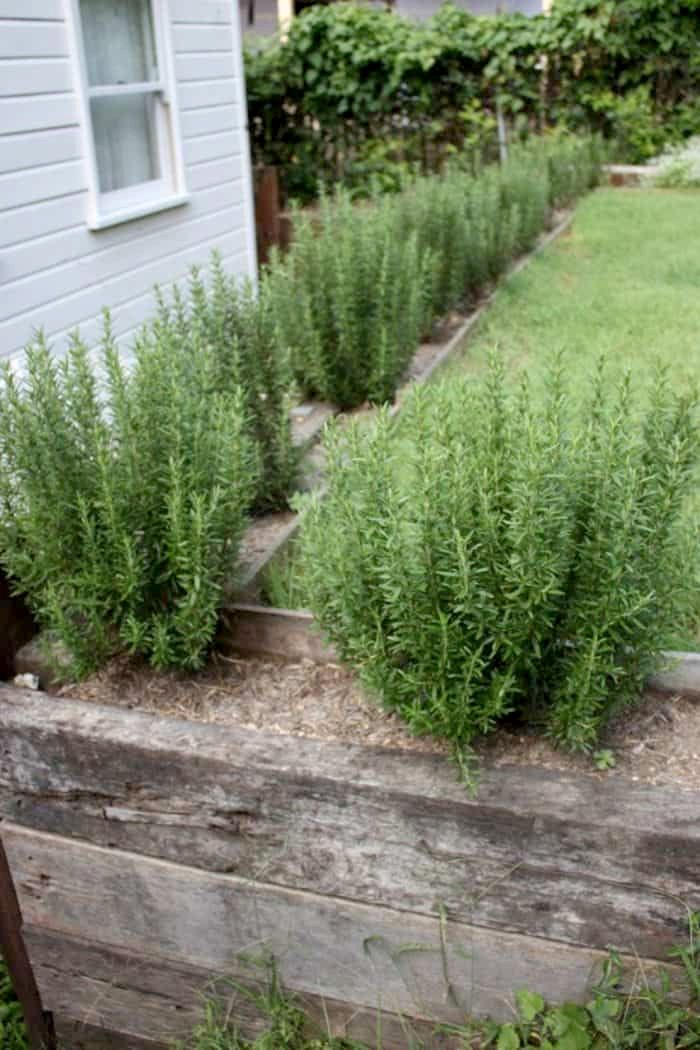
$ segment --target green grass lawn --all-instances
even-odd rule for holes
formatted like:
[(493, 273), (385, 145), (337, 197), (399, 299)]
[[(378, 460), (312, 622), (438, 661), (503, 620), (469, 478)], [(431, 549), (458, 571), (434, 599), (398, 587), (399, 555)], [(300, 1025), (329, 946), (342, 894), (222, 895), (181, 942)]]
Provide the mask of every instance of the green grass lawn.
[(464, 352), (441, 373), (441, 377), (454, 370), (482, 370), (492, 348), (498, 348), (513, 374), (524, 368), (536, 378), (552, 351), (565, 350), (568, 372), (574, 379), (588, 375), (602, 352), (614, 370), (621, 371), (628, 366), (641, 381), (652, 375), (654, 359), (665, 361), (680, 388), (700, 376), (700, 192), (689, 190), (629, 190), (601, 189), (580, 203), (572, 229), (498, 290), (495, 300), (465, 345)]

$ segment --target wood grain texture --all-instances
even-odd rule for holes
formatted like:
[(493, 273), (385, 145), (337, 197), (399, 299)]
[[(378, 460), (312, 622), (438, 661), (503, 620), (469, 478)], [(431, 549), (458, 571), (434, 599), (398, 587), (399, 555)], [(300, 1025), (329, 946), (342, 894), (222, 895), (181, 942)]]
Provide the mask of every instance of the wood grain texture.
[(44, 1011), (22, 930), (22, 916), (14, 884), (1, 838), (0, 839), (0, 954), (6, 965), (17, 998), (22, 1008), (29, 1044), (32, 1050), (54, 1050), (55, 1045), (54, 1032), (51, 1020)]
[(650, 678), (649, 685), (652, 690), (667, 695), (681, 695), (691, 700), (700, 701), (700, 653), (668, 651), (665, 655), (667, 659), (667, 666), (660, 670)]
[(77, 1021), (71, 1018), (55, 1015), (55, 1024), (58, 1050), (172, 1050), (172, 1044), (166, 1044), (160, 1041), (135, 1036), (112, 1029), (100, 1028), (93, 1024)]
[(576, 776), (520, 767), (484, 769), (477, 799), (469, 798), (445, 757), (413, 754), (161, 719), (139, 713), (0, 689), (0, 814), (26, 826), (202, 868), (434, 916), (442, 905), (459, 921), (602, 949), (611, 944), (659, 959), (685, 933), (686, 907), (699, 907), (700, 800), (697, 794), (630, 783), (617, 776)]
[(223, 610), (222, 621), (217, 641), (220, 648), (242, 654), (260, 654), (284, 657), (288, 659), (309, 659), (318, 663), (327, 663), (337, 661), (337, 654), (324, 640), (319, 630), (315, 628), (312, 614), (308, 612), (273, 608), (240, 603)]
[[(25, 923), (33, 927), (91, 941), (144, 958), (143, 970), (158, 971), (161, 959), (218, 975), (240, 976), (240, 955), (268, 953), (276, 960), (282, 983), (293, 992), (340, 1000), (369, 1011), (379, 1008), (428, 1021), (460, 1022), (468, 1015), (511, 1016), (513, 991), (526, 986), (553, 1001), (582, 1000), (606, 956), (600, 952), (468, 925), (445, 915), (432, 917), (212, 873), (115, 850), (110, 850), (2, 823), (2, 837), (15, 878)], [(40, 971), (44, 954), (34, 952), (33, 963)], [(127, 1014), (134, 1006), (128, 995), (123, 1007)], [(152, 1032), (155, 1020), (148, 1020), (143, 1032)]]
[[(245, 991), (263, 994), (269, 989), (271, 973), (262, 963), (236, 964), (226, 977), (166, 960), (143, 956), (31, 927), (26, 934), (44, 994), (56, 1016), (59, 1037), (65, 1032), (66, 1046), (98, 1050), (117, 1047), (121, 1050), (172, 1050), (172, 1038), (186, 1036), (203, 1018), (205, 1002), (217, 1003), (222, 1017), (232, 1017), (245, 1035), (251, 1038), (265, 1028), (264, 1014), (245, 996)], [(294, 996), (309, 1018), (308, 1034), (326, 1033), (349, 1037), (374, 1045), (378, 1029), (382, 1034), (382, 1050), (408, 1050), (413, 1034), (435, 1048), (451, 1048), (455, 1042), (433, 1035), (433, 1024), (413, 1022), (386, 1011), (365, 1011), (334, 999), (310, 995)], [(147, 1044), (139, 1033), (149, 1032)]]

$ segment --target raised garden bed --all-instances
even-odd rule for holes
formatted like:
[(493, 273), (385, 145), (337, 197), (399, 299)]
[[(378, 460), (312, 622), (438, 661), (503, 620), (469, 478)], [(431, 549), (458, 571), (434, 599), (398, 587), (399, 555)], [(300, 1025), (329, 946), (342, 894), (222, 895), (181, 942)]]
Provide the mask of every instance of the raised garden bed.
[(509, 763), (504, 756), (485, 762), (477, 799), (468, 797), (445, 756), (434, 752), (385, 748), (195, 722), (4, 688), (0, 693), (3, 745), (0, 761), (1, 833), (18, 889), (29, 950), (45, 1006), (56, 1013), (60, 1032), (83, 1045), (157, 1046), (189, 1030), (201, 1010), (201, 992), (212, 977), (251, 978), (240, 953), (272, 952), (287, 986), (321, 1012), (325, 1002), (334, 1029), (372, 1040), (378, 1007), (388, 1014), (383, 1047), (406, 1047), (400, 1015), (428, 1025), (473, 1013), (509, 1017), (513, 989), (527, 986), (555, 1000), (582, 998), (608, 944), (647, 960), (659, 960), (683, 934), (688, 908), (698, 907), (699, 792), (632, 781), (623, 775), (583, 774)]
[[(162, 1047), (189, 1033), (202, 1011), (202, 995), (214, 979), (252, 980), (247, 956), (273, 955), (283, 982), (332, 1030), (375, 1043), (380, 1013), (383, 1050), (408, 1047), (407, 1024), (420, 1032), (429, 1046), (446, 1044), (432, 1032), (436, 1022), (462, 1022), (469, 1014), (510, 1018), (514, 990), (526, 986), (551, 1000), (582, 999), (610, 944), (622, 950), (630, 967), (653, 966), (684, 936), (688, 911), (698, 907), (700, 723), (696, 666), (689, 658), (652, 683), (672, 698), (650, 698), (603, 742), (618, 757), (615, 770), (597, 773), (590, 763), (563, 757), (513, 724), (481, 752), (481, 783), (475, 799), (458, 783), (444, 745), (409, 736), (400, 720), (377, 709), (319, 640), (306, 614), (239, 605), (232, 600), (223, 617), (219, 652), (208, 669), (195, 676), (157, 675), (124, 658), (60, 696), (0, 688), (0, 838), (7, 852), (22, 907), (25, 937), (45, 1008), (53, 1012), (65, 1046)], [(247, 585), (254, 590), (261, 570), (297, 526), (290, 515), (255, 526), (269, 538), (249, 545)], [(473, 316), (441, 345), (419, 351), (412, 378), (425, 379), (461, 342)], [(256, 1020), (240, 998), (230, 1008), (245, 1029), (255, 1030)], [(313, 483), (322, 484), (322, 461), (311, 459)]]

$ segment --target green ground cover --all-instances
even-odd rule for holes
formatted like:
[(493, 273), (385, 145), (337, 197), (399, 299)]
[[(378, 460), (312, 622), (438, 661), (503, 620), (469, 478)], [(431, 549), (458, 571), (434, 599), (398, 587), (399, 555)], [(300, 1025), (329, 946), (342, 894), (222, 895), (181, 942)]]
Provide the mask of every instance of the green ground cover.
[(536, 377), (553, 351), (566, 350), (568, 375), (588, 375), (602, 352), (613, 369), (631, 368), (635, 378), (651, 376), (655, 359), (666, 362), (679, 389), (700, 377), (700, 194), (693, 190), (601, 189), (581, 201), (571, 230), (499, 289), (494, 302), (470, 337), (463, 353), (449, 368), (456, 370), (482, 370), (492, 349), (499, 349), (512, 376), (523, 368)]
[(14, 995), (7, 970), (1, 955), (0, 958), (0, 1050), (28, 1050), (28, 1046), (25, 1028), (20, 1007)]

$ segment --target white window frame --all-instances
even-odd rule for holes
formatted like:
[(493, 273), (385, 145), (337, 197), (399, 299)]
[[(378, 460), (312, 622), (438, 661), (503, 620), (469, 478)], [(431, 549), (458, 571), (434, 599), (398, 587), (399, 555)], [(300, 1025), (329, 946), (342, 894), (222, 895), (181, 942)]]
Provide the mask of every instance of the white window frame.
[[(175, 88), (176, 84), (171, 36), (168, 0), (149, 0), (153, 26), (155, 55), (159, 76), (157, 81), (119, 85), (91, 86), (89, 82), (80, 10), (80, 0), (65, 0), (72, 41), (72, 59), (79, 98), (82, 136), (87, 169), (88, 189), (87, 225), (91, 230), (97, 230), (185, 204), (189, 200), (185, 180), (185, 171)], [(126, 96), (134, 94), (150, 94), (154, 98), (158, 153), (161, 174), (159, 178), (114, 191), (102, 192), (100, 188), (90, 101), (94, 98)]]

